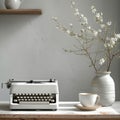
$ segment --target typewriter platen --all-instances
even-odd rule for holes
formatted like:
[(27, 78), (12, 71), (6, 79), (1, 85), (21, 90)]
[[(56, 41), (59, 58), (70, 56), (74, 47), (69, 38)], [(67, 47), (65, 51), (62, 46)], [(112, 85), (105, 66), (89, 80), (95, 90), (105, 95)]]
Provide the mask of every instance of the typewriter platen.
[(13, 80), (9, 80), (8, 84), (7, 82), (7, 87), (10, 88), (10, 109), (13, 110), (57, 110), (58, 107), (59, 97), (58, 83), (57, 80), (53, 79), (47, 80), (39, 80), (21, 81), (15, 81), (12, 79)]

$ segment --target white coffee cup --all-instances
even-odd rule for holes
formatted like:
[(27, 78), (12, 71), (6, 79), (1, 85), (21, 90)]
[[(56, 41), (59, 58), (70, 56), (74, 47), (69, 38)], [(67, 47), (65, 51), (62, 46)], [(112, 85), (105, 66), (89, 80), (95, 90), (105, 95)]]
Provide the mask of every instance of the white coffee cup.
[(79, 100), (82, 106), (88, 107), (92, 107), (98, 104), (100, 99), (100, 96), (96, 94), (90, 93), (79, 93)]

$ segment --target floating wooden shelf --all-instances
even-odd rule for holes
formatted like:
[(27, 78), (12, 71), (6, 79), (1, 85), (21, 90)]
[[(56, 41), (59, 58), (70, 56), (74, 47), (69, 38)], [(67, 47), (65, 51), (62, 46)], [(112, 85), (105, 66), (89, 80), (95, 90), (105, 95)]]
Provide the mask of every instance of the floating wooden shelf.
[(19, 14), (17, 15), (22, 14), (29, 14), (33, 15), (42, 14), (42, 11), (39, 9), (0, 9), (0, 15), (3, 14), (11, 15), (9, 14), (13, 15), (11, 14), (17, 14), (15, 15)]

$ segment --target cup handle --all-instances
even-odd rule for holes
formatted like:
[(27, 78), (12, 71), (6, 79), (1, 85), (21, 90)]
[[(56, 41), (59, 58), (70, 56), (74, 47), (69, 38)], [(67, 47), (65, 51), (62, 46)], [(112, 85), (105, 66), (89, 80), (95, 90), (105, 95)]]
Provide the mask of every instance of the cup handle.
[(98, 95), (97, 94), (96, 104), (95, 102), (96, 106), (98, 104), (100, 100), (100, 96)]

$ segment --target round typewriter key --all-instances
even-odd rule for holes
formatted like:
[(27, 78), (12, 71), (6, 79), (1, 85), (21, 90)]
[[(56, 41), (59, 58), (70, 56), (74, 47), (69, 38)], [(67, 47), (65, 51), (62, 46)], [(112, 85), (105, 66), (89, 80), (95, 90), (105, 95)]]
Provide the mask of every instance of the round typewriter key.
[(51, 97), (47, 96), (47, 100), (48, 99)]
[(38, 94), (36, 97), (37, 98), (39, 98)]
[(27, 95), (26, 98), (27, 98), (31, 97)]
[(17, 101), (17, 99), (14, 99), (15, 104)]
[(56, 100), (52, 99), (51, 102), (54, 103), (55, 101)]
[(50, 98), (52, 99), (53, 97), (51, 94)]
[(19, 98), (19, 96), (16, 97)]
[(44, 96), (44, 99), (46, 99), (46, 96)]
[(41, 99), (44, 97), (40, 96)]

